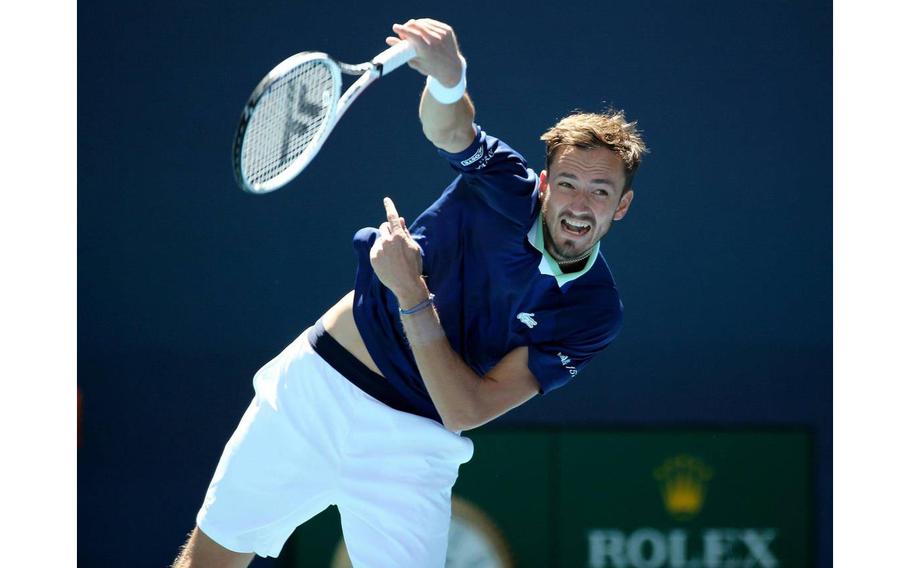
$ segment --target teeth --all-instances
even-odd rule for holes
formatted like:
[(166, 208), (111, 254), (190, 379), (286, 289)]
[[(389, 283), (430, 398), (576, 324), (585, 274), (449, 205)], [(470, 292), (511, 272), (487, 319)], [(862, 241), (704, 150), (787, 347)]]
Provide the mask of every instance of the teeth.
[(579, 231), (584, 230), (590, 228), (590, 225), (585, 223), (566, 220), (564, 220), (569, 227)]

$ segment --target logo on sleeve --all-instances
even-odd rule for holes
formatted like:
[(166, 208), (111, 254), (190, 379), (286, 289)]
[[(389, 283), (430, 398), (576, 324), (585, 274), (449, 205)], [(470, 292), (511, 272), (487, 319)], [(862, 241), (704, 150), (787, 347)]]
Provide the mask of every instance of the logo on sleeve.
[(530, 328), (532, 328), (537, 325), (537, 322), (533, 319), (534, 313), (526, 313), (522, 312), (517, 315), (517, 319)]
[(477, 150), (472, 156), (467, 159), (460, 162), (462, 166), (468, 167), (479, 159), (480, 159), (483, 154), (483, 148), (481, 145)]
[(477, 169), (482, 169), (487, 165), (494, 155), (495, 151), (493, 148), (489, 148), (487, 152), (483, 157), (483, 160), (477, 165)]
[(570, 365), (571, 359), (567, 356), (560, 352), (556, 353), (560, 359), (561, 363), (569, 372), (572, 377), (576, 376), (578, 371), (575, 366)]

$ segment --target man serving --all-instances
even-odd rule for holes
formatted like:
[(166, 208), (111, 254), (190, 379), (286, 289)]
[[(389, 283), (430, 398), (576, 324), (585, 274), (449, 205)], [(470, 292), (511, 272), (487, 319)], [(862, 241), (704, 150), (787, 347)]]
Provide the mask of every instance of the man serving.
[(354, 566), (444, 566), (453, 485), (460, 465), (470, 459), (474, 446), (461, 432), (482, 425), (531, 399), (568, 383), (619, 334), (623, 310), (611, 272), (599, 249), (599, 240), (626, 214), (633, 199), (632, 180), (646, 148), (635, 126), (620, 113), (574, 114), (561, 120), (541, 137), (547, 144), (547, 168), (536, 175), (521, 155), (474, 124), (474, 107), (466, 92), (466, 66), (451, 26), (423, 18), (394, 25), (389, 45), (408, 39), (418, 54), (408, 64), (428, 77), (418, 110), (424, 133), (459, 174), (429, 208), (408, 227), (390, 198), (384, 198), (385, 219), (378, 228), (362, 228), (354, 237), (357, 266), (354, 288), (253, 378), (256, 395), (224, 451), (189, 540), (174, 567), (247, 566), (254, 554), (276, 557), (295, 528), (334, 503), (339, 509), (346, 545)]

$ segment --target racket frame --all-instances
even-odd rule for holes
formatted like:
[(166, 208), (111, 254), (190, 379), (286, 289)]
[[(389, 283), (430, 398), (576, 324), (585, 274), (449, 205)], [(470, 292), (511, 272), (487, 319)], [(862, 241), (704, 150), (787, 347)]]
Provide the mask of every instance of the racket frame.
[[(350, 106), (370, 84), (410, 60), (416, 53), (408, 43), (403, 41), (377, 55), (372, 61), (356, 65), (338, 62), (324, 52), (302, 52), (289, 57), (277, 65), (259, 82), (244, 107), (234, 140), (232, 152), (234, 175), (239, 186), (246, 192), (256, 194), (266, 193), (279, 189), (295, 178), (312, 160), (322, 147), (334, 127)], [(278, 175), (262, 183), (248, 183), (243, 171), (242, 156), (246, 130), (255, 113), (259, 103), (272, 86), (297, 67), (321, 59), (331, 72), (333, 88), (331, 95), (334, 102), (316, 134), (303, 153)], [(360, 76), (342, 95), (340, 91), (342, 84), (341, 73)]]

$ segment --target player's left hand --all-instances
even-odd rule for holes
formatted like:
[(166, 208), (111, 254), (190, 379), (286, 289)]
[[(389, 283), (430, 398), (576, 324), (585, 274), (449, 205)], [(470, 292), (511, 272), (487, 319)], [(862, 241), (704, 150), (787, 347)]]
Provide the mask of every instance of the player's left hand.
[(426, 297), (426, 288), (422, 278), (422, 259), (421, 250), (410, 234), (403, 218), (399, 216), (394, 204), (390, 198), (386, 197), (384, 203), (387, 219), (379, 228), (380, 234), (376, 239), (370, 251), (371, 264), (379, 280), (395, 294), (398, 299), (406, 303), (417, 297), (417, 304)]

